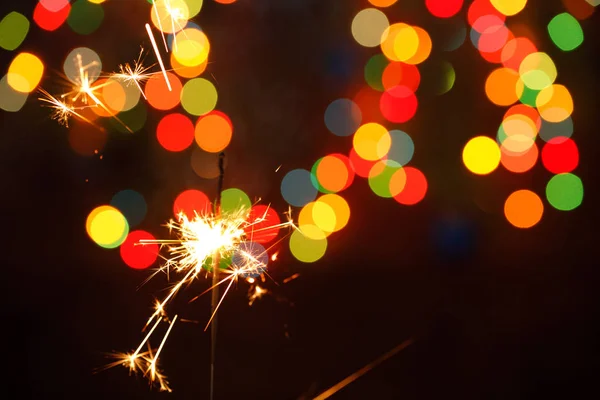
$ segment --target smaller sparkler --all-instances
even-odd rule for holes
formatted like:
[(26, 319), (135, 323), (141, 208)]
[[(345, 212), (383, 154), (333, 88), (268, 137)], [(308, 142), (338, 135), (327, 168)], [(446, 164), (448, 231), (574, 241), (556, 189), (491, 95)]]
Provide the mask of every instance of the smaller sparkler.
[(83, 121), (92, 125), (101, 130), (104, 130), (95, 124), (77, 111), (88, 107), (76, 107), (69, 105), (63, 101), (59, 100), (41, 87), (39, 90), (42, 96), (37, 99), (50, 105), (47, 106), (54, 110), (52, 114), (51, 118), (57, 120), (61, 124), (68, 127), (69, 116), (75, 116)]
[(147, 100), (146, 96), (140, 84), (150, 78), (154, 74), (148, 72), (155, 64), (145, 67), (142, 62), (143, 48), (141, 48), (140, 53), (137, 59), (133, 63), (133, 68), (128, 62), (124, 65), (119, 65), (120, 73), (113, 73), (111, 76), (126, 83), (128, 85), (135, 84), (143, 97)]

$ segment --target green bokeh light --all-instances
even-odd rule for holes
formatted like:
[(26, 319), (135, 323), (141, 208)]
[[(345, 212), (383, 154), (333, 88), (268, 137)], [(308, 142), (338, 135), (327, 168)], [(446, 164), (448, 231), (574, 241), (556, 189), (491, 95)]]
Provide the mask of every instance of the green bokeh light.
[(570, 173), (565, 173), (561, 174), (558, 174), (551, 178), (546, 187), (546, 196), (550, 204), (555, 208), (562, 211), (569, 211), (574, 209), (581, 205), (584, 193), (583, 186), (581, 179), (575, 175)]
[(6, 50), (12, 51), (19, 47), (24, 40), (29, 30), (30, 24), (28, 18), (17, 12), (11, 12), (4, 17), (0, 22), (0, 47)]
[(568, 13), (561, 13), (553, 18), (548, 25), (548, 31), (551, 39), (558, 48), (564, 51), (571, 51), (577, 48), (583, 43), (584, 37), (583, 31), (577, 19)]

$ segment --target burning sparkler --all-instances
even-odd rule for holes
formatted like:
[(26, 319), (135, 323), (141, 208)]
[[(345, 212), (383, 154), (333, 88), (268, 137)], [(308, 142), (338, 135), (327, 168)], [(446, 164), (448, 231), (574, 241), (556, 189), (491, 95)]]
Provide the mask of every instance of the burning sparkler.
[[(175, 320), (169, 322), (166, 311), (170, 303), (184, 286), (188, 286), (203, 275), (215, 274), (214, 258), (220, 259), (218, 271), (225, 276), (191, 301), (226, 283), (226, 287), (205, 328), (206, 330), (215, 317), (219, 308), (234, 282), (246, 279), (255, 278), (265, 274), (269, 259), (268, 252), (272, 246), (267, 249), (251, 241), (252, 236), (262, 231), (295, 226), (289, 216), (287, 221), (273, 226), (254, 228), (266, 220), (266, 213), (252, 221), (248, 220), (250, 210), (244, 207), (223, 213), (196, 215), (191, 219), (182, 212), (176, 220), (169, 221), (167, 225), (169, 231), (175, 234), (176, 238), (169, 240), (142, 240), (139, 245), (156, 244), (167, 247), (169, 255), (164, 263), (149, 279), (162, 272), (168, 276), (179, 276), (166, 296), (155, 304), (155, 311), (147, 321), (144, 329), (151, 328), (133, 353), (121, 354), (117, 355), (118, 361), (107, 366), (125, 365), (133, 372), (142, 372), (152, 383), (156, 383), (160, 390), (170, 391), (166, 378), (157, 370), (158, 358)], [(150, 341), (161, 322), (170, 324), (157, 351), (142, 352), (143, 346), (149, 346)]]
[(140, 83), (145, 81), (154, 75), (154, 73), (148, 73), (149, 70), (154, 67), (155, 64), (145, 67), (142, 62), (143, 48), (141, 48), (140, 53), (137, 59), (133, 63), (133, 68), (128, 62), (124, 65), (119, 65), (120, 73), (113, 73), (111, 76), (126, 83), (126, 85), (135, 84), (143, 97), (147, 100), (146, 96), (140, 84)]

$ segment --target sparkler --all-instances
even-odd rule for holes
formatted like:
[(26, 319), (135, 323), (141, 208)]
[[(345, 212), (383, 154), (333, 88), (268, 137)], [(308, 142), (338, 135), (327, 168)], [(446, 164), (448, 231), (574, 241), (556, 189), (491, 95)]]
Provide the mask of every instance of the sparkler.
[[(200, 215), (196, 214), (192, 220), (182, 212), (176, 220), (171, 220), (166, 225), (170, 231), (176, 235), (176, 239), (160, 240), (142, 240), (139, 245), (156, 244), (167, 247), (169, 255), (164, 263), (149, 279), (162, 272), (169, 278), (174, 275), (178, 277), (166, 296), (160, 301), (156, 302), (154, 313), (150, 316), (143, 329), (151, 328), (133, 353), (117, 354), (117, 361), (107, 366), (125, 365), (132, 372), (139, 371), (162, 390), (171, 391), (163, 374), (157, 369), (158, 359), (175, 320), (169, 322), (166, 311), (170, 303), (184, 286), (190, 285), (202, 275), (212, 273), (212, 286), (189, 302), (193, 301), (212, 290), (211, 316), (205, 328), (211, 327), (211, 389), (214, 376), (214, 363), (216, 331), (216, 316), (219, 308), (234, 283), (246, 278), (259, 276), (267, 270), (263, 260), (266, 254), (256, 252), (244, 244), (252, 240), (252, 234), (271, 229), (286, 227), (295, 227), (289, 215), (287, 221), (273, 226), (253, 228), (266, 220), (266, 214), (252, 221), (248, 220), (250, 209), (243, 207), (226, 212), (220, 212), (217, 206), (215, 212)], [(161, 323), (168, 322), (169, 326), (156, 353), (140, 351), (148, 344)], [(226, 288), (220, 297), (216, 289), (225, 283)], [(266, 253), (284, 238), (265, 250)], [(220, 279), (219, 274), (225, 274), (224, 278)], [(222, 260), (226, 260), (226, 269)]]
[(126, 83), (128, 85), (135, 84), (143, 97), (146, 101), (147, 98), (139, 82), (145, 81), (154, 75), (154, 73), (147, 73), (155, 64), (145, 67), (142, 62), (143, 47), (141, 48), (140, 53), (137, 60), (133, 61), (133, 68), (128, 62), (124, 66), (119, 64), (120, 73), (113, 73), (111, 76)]
[(77, 112), (77, 111), (88, 107), (76, 107), (67, 104), (63, 101), (59, 100), (41, 87), (39, 90), (42, 96), (37, 99), (50, 105), (47, 106), (54, 110), (50, 118), (57, 120), (61, 124), (68, 127), (68, 121), (70, 116), (75, 116), (83, 121), (92, 125), (101, 130), (104, 130), (95, 124), (84, 116)]

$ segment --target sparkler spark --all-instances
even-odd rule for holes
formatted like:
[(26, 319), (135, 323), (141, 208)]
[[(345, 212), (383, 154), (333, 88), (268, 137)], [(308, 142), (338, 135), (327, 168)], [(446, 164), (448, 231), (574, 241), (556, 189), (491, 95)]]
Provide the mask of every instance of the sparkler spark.
[(140, 53), (137, 60), (133, 61), (133, 68), (128, 62), (124, 65), (119, 65), (120, 73), (114, 73), (111, 75), (115, 78), (124, 82), (128, 85), (135, 84), (145, 100), (148, 100), (140, 84), (141, 82), (145, 81), (151, 77), (155, 73), (148, 73), (149, 70), (154, 67), (155, 64), (145, 67), (142, 62), (143, 48), (141, 48)]
[[(255, 251), (253, 247), (246, 245), (252, 241), (252, 236), (256, 231), (295, 226), (290, 218), (285, 222), (265, 228), (254, 229), (254, 226), (265, 221), (267, 214), (252, 221), (248, 220), (250, 210), (244, 207), (218, 215), (211, 214), (197, 215), (191, 219), (181, 212), (177, 220), (170, 220), (166, 226), (177, 238), (164, 240), (142, 240), (138, 245), (155, 244), (168, 248), (168, 256), (163, 264), (150, 278), (161, 272), (166, 274), (168, 278), (172, 276), (177, 277), (166, 296), (155, 304), (155, 310), (146, 323), (144, 329), (151, 327), (134, 352), (117, 355), (118, 361), (107, 366), (125, 365), (132, 371), (142, 371), (151, 383), (156, 383), (160, 389), (170, 391), (166, 379), (157, 369), (159, 356), (174, 323), (177, 317), (173, 318), (168, 327), (155, 354), (141, 351), (150, 341), (160, 324), (168, 321), (166, 310), (171, 302), (182, 288), (191, 284), (204, 273), (209, 276), (215, 255), (226, 262), (220, 264), (219, 273), (225, 276), (199, 295), (193, 298), (190, 302), (221, 285), (226, 284), (226, 288), (208, 322), (205, 329), (210, 325), (224, 299), (234, 283), (242, 279), (252, 279), (266, 273), (266, 263), (270, 257), (266, 254), (270, 248), (260, 252)], [(267, 293), (267, 289), (257, 286), (253, 288), (255, 299)]]
[(77, 111), (88, 107), (75, 107), (66, 103), (66, 102), (59, 100), (44, 89), (40, 88), (39, 91), (43, 97), (37, 98), (41, 101), (48, 104), (47, 106), (53, 109), (53, 112), (50, 118), (57, 120), (61, 124), (68, 127), (69, 116), (75, 116), (83, 121), (92, 125), (101, 130), (104, 130), (93, 123), (93, 122), (77, 112)]

